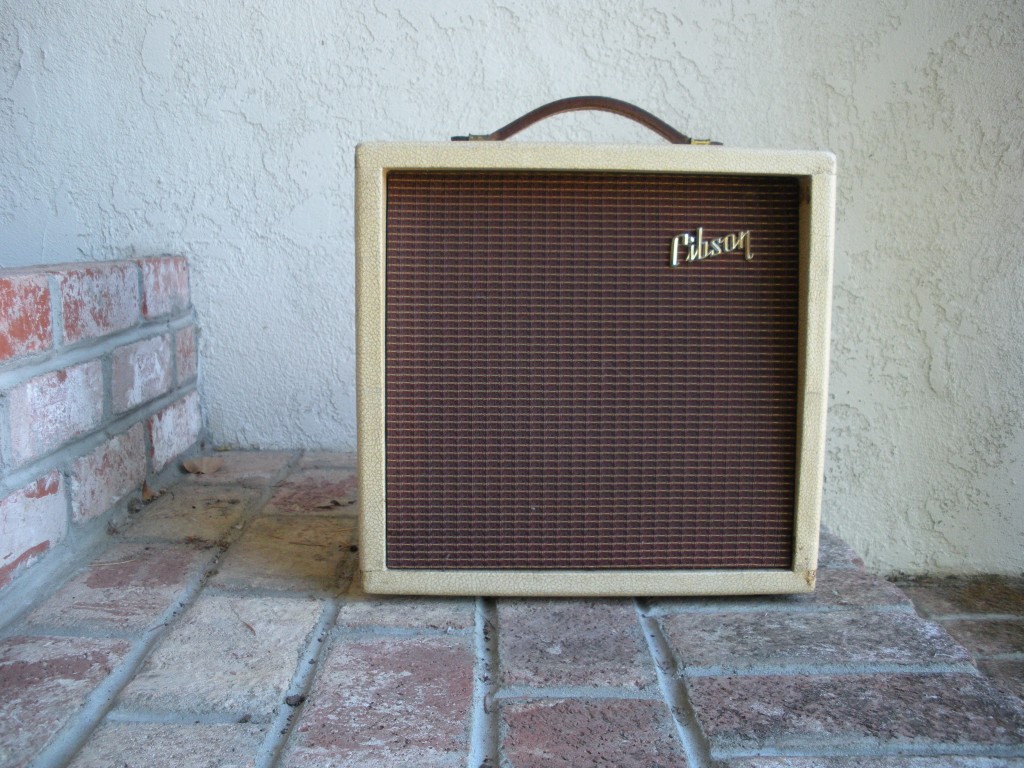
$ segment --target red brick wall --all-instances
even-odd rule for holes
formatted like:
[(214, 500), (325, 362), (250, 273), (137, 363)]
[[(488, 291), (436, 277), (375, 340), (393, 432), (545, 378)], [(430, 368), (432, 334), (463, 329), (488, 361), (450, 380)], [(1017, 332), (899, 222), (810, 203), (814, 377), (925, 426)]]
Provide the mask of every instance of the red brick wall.
[(73, 544), (77, 535), (126, 510), (145, 482), (194, 449), (204, 431), (198, 391), (197, 331), (191, 304), (187, 261), (181, 257), (161, 257), (139, 260), (60, 265), (0, 271), (0, 590), (8, 586), (17, 574), (62, 543)]

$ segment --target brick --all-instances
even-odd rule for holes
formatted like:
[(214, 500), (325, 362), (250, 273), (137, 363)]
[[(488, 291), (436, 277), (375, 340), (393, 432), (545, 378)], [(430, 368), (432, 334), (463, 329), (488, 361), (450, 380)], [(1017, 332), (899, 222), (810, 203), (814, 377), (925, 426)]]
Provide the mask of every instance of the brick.
[(10, 583), (17, 571), (30, 565), (64, 538), (67, 532), (67, 502), (62, 475), (57, 471), (53, 471), (38, 480), (0, 499), (0, 589)]
[(8, 394), (11, 441), (11, 457), (16, 465), (41, 457), (75, 438), (91, 431), (100, 425), (103, 417), (103, 377), (100, 361), (92, 361), (38, 376), (14, 387)]
[(518, 768), (575, 768), (582, 766), (617, 768), (624, 766), (643, 766), (647, 768), (679, 768), (688, 765), (674, 731), (674, 726), (664, 703), (660, 701), (603, 699), (577, 700), (552, 699), (548, 700), (502, 703), (501, 710), (504, 725), (503, 752), (510, 766)]
[(864, 569), (863, 559), (842, 539), (826, 530), (822, 529), (819, 535), (818, 569), (851, 568)]
[(292, 768), (339, 766), (460, 766), (466, 765), (474, 663), (471, 640), (463, 635), (445, 635), (415, 638), (387, 636), (339, 642), (329, 651), (281, 762)]
[(164, 335), (116, 348), (112, 355), (112, 400), (114, 412), (119, 415), (170, 391), (172, 384), (172, 353), (170, 336)]
[(913, 610), (913, 605), (909, 598), (899, 589), (884, 579), (859, 569), (840, 569), (819, 570), (815, 591), (810, 594), (788, 596), (791, 602), (806, 605), (813, 604), (816, 608), (889, 609)]
[(1002, 745), (1020, 745), (1024, 739), (1024, 709), (984, 679), (970, 674), (920, 675), (760, 676), (691, 678), (687, 683), (697, 720), (711, 744), (713, 756), (722, 757), (756, 751), (827, 748), (840, 743), (848, 747), (896, 749), (926, 742), (940, 743), (957, 751)]
[(970, 656), (939, 625), (926, 621), (911, 613), (890, 612), (886, 613), (838, 612), (820, 614), (804, 613), (760, 613), (744, 612), (729, 614), (677, 614), (663, 619), (664, 631), (685, 671), (703, 668), (719, 670), (716, 674), (728, 674), (762, 667), (832, 665), (891, 665), (970, 664)]
[(72, 465), (71, 488), (73, 518), (75, 522), (82, 522), (105, 513), (117, 502), (129, 493), (139, 489), (146, 478), (147, 464), (144, 426), (140, 422), (126, 432), (111, 438), (90, 453), (76, 460)]
[(1024, 616), (1024, 578), (1014, 578), (994, 576), (973, 577), (920, 578), (904, 581), (898, 584), (910, 597), (919, 611), (924, 615), (936, 618), (946, 616), (987, 614)]
[(1024, 760), (968, 757), (964, 758), (956, 757), (930, 758), (895, 756), (880, 757), (819, 757), (811, 758), (791, 757), (759, 758), (731, 760), (718, 764), (722, 768), (1024, 768)]
[(65, 343), (70, 344), (86, 339), (97, 338), (138, 325), (140, 317), (140, 300), (137, 268), (133, 262), (108, 262), (80, 268), (66, 268), (57, 272), (55, 276), (59, 287), (62, 311), (64, 339)]
[(254, 520), (228, 552), (218, 572), (211, 580), (211, 585), (219, 587), (257, 588), (279, 590), (314, 591), (331, 589), (337, 585), (339, 565), (347, 555), (354, 527), (332, 518), (307, 518), (300, 521), (286, 517), (263, 516)]
[(53, 627), (126, 632), (137, 632), (146, 628), (177, 600), (191, 580), (211, 558), (211, 552), (184, 545), (145, 545), (134, 543), (121, 543), (107, 549), (102, 555), (73, 577), (60, 590), (31, 613), (25, 621), (31, 627)]
[(332, 513), (356, 515), (358, 511), (355, 503), (356, 479), (353, 469), (312, 469), (296, 472), (278, 485), (268, 505), (268, 511), (284, 514), (319, 514)]
[(549, 600), (500, 600), (497, 605), (499, 629), (499, 655), (502, 661), (502, 675), (504, 684), (536, 687), (567, 686), (621, 687), (634, 690), (648, 688), (656, 683), (656, 674), (632, 602), (627, 600), (582, 600), (553, 599)]
[(187, 307), (190, 301), (188, 269), (187, 259), (179, 256), (169, 256), (143, 260), (139, 262), (142, 270), (143, 288), (142, 311), (145, 318), (150, 319), (179, 312)]
[(184, 765), (193, 768), (243, 768), (255, 764), (255, 756), (265, 736), (265, 726), (252, 724), (174, 725), (143, 723), (109, 722), (100, 727), (70, 763), (68, 768), (110, 768), (114, 766), (144, 766), (148, 768), (179, 768)]
[(974, 654), (981, 657), (1000, 654), (1024, 654), (1024, 618), (1008, 620), (967, 620), (947, 621), (942, 624), (952, 636), (962, 643)]
[(649, 602), (651, 612), (665, 614), (681, 612), (728, 612), (751, 611), (759, 612), (852, 610), (875, 609), (913, 611), (913, 605), (908, 597), (899, 589), (885, 580), (856, 568), (838, 568), (818, 571), (817, 584), (814, 592), (793, 595), (717, 597), (663, 598), (654, 599)]
[(30, 758), (45, 746), (81, 706), (87, 696), (112, 670), (124, 658), (130, 647), (128, 641), (94, 638), (36, 637), (12, 637), (0, 641), (0, 765), (11, 766), (27, 764)]
[(979, 669), (993, 681), (998, 688), (1007, 693), (1016, 697), (1024, 703), (1024, 660), (1018, 659), (985, 659), (978, 663)]
[(301, 458), (299, 464), (299, 469), (332, 468), (349, 468), (354, 469), (356, 465), (356, 453), (352, 451), (306, 451)]
[(204, 594), (174, 625), (121, 696), (119, 708), (169, 713), (216, 714), (242, 718), (247, 715), (254, 722), (267, 722), (271, 720), (294, 674), (307, 638), (319, 617), (322, 607), (317, 599), (265, 598), (258, 599)]
[(198, 393), (194, 390), (182, 398), (151, 417), (147, 422), (152, 443), (153, 471), (159, 472), (198, 441), (202, 431), (202, 419)]
[(174, 337), (176, 366), (177, 376), (176, 381), (179, 385), (190, 381), (196, 377), (198, 373), (197, 330), (193, 324), (178, 331)]
[(163, 494), (142, 509), (125, 533), (126, 537), (191, 542), (219, 542), (229, 535), (236, 526), (240, 527), (243, 516), (251, 511), (259, 497), (258, 491), (237, 486), (210, 486), (179, 484)]
[(372, 596), (362, 593), (358, 578), (346, 595), (346, 600), (340, 605), (337, 626), (353, 629), (385, 628), (390, 629), (468, 630), (475, 626), (475, 600), (465, 598), (447, 598)]
[(222, 463), (216, 470), (205, 474), (192, 474), (187, 478), (191, 482), (208, 483), (212, 484), (235, 483), (251, 487), (265, 487), (277, 479), (285, 470), (294, 453), (285, 451), (276, 452), (270, 451), (232, 451), (215, 452), (210, 457), (218, 460)]
[(45, 275), (27, 274), (0, 277), (0, 363), (9, 359), (47, 350), (53, 346), (53, 334), (49, 287)]

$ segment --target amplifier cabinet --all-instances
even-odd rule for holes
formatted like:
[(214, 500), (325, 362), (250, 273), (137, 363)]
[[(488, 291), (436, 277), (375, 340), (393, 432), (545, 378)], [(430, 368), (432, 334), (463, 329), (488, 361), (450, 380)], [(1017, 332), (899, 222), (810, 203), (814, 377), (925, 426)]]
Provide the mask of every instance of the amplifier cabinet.
[(836, 163), (830, 153), (731, 149), (707, 146), (591, 146), (469, 141), (449, 144), (373, 143), (356, 149), (358, 450), (363, 582), (367, 592), (383, 593), (491, 595), (698, 595), (811, 591), (815, 578), (822, 483)]

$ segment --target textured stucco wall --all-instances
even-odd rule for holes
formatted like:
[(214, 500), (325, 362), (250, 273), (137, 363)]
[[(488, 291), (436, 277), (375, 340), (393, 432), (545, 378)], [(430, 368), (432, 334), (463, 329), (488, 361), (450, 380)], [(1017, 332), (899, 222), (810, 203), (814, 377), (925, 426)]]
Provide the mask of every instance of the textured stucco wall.
[[(640, 2), (622, 1), (352, 2), (348, 0), (109, 0), (102, 3), (20, 0), (0, 6), (0, 266), (174, 252), (191, 257), (194, 298), (202, 328), (203, 384), (211, 430), (219, 443), (242, 446), (339, 447), (354, 444), (352, 150), (357, 140), (430, 139), (491, 130), (535, 106), (566, 95), (597, 93), (634, 101), (688, 132), (734, 145), (833, 149), (840, 170), (833, 355), (825, 518), (879, 569), (1024, 571), (1024, 228), (1024, 6), (1019, 2)], [(523, 138), (656, 142), (642, 130), (616, 117), (570, 115), (529, 130)]]

